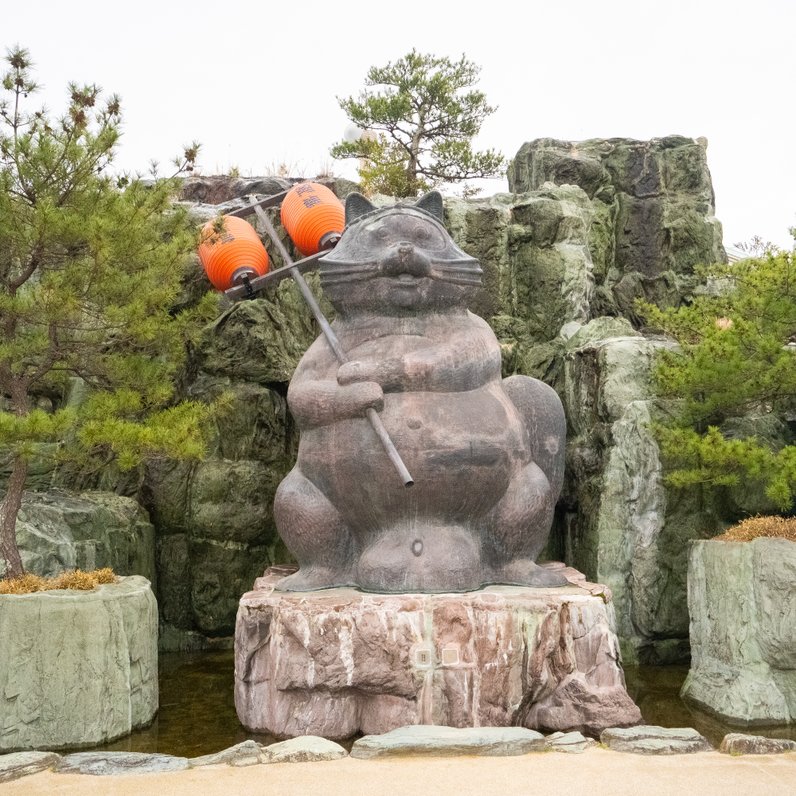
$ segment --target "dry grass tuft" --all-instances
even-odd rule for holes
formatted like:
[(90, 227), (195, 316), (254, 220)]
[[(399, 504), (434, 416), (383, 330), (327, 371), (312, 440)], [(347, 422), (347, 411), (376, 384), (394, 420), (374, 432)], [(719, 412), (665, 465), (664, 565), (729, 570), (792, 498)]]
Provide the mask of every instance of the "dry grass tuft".
[(116, 577), (111, 568), (103, 568), (89, 572), (85, 572), (80, 570), (68, 571), (51, 578), (46, 578), (33, 574), (27, 573), (18, 578), (8, 579), (0, 579), (0, 594), (26, 594), (43, 591), (59, 589), (80, 590), (91, 590), (100, 584), (112, 583), (116, 581)]
[(796, 542), (796, 517), (785, 518), (780, 516), (757, 516), (745, 520), (730, 528), (725, 533), (714, 538), (721, 541), (749, 541), (761, 537), (773, 537), (784, 538)]
[(116, 576), (110, 567), (105, 567), (94, 571), (93, 574), (98, 584), (107, 584), (116, 582)]
[(90, 573), (79, 570), (65, 572), (55, 578), (57, 584), (55, 588), (62, 589), (83, 590), (85, 591), (94, 589), (97, 584), (96, 578)]
[(44, 590), (46, 587), (46, 579), (36, 575), (26, 573), (20, 577), (11, 579), (4, 579), (0, 580), (0, 594), (25, 594)]

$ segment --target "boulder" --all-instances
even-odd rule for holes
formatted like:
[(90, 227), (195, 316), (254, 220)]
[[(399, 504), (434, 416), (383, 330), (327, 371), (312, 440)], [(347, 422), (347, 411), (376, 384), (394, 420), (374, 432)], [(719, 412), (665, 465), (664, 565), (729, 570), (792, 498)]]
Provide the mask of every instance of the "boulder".
[(102, 744), (151, 723), (158, 708), (157, 605), (148, 580), (139, 576), (128, 576), (113, 584), (103, 584), (90, 591), (57, 590), (20, 595), (0, 595), (0, 744), (0, 752), (41, 748), (54, 749)]
[(263, 763), (263, 747), (255, 741), (247, 740), (219, 752), (188, 759), (191, 767), (200, 767), (212, 765), (226, 764), (235, 767), (243, 767)]
[(681, 693), (683, 698), (733, 724), (748, 726), (759, 724), (787, 724), (796, 722), (796, 543), (786, 539), (761, 537), (749, 542), (701, 541), (692, 543), (689, 557), (688, 596), (692, 658), (691, 667)]
[(624, 319), (598, 317), (576, 331), (566, 341), (562, 395), (569, 422), (567, 468), (564, 498), (567, 539), (566, 557), (577, 567), (611, 589), (618, 618), (618, 632), (626, 662), (674, 663), (688, 658), (688, 617), (686, 599), (687, 541), (715, 532), (719, 520), (696, 490), (674, 490), (664, 484), (663, 469), (652, 423), (663, 415), (651, 387), (651, 370), (658, 352), (672, 343), (642, 336)]
[(306, 735), (269, 745), (263, 749), (263, 762), (270, 763), (314, 762), (339, 759), (349, 755), (345, 748), (334, 742), (318, 736)]
[(237, 303), (223, 313), (204, 330), (196, 354), (198, 365), (204, 373), (267, 386), (288, 382), (302, 354), (316, 337), (311, 316), (291, 280), (287, 280), (265, 297)]
[[(118, 575), (141, 575), (151, 581), (155, 581), (155, 552), (154, 529), (145, 510), (133, 499), (106, 492), (84, 492), (75, 494), (60, 490), (26, 493), (17, 519), (17, 538), (25, 569), (38, 575), (51, 576), (69, 569), (91, 570), (111, 566)], [(5, 564), (0, 557), (0, 575), (4, 574)]]
[(451, 198), (446, 200), (446, 223), (456, 243), (480, 261), (483, 272), (483, 287), (470, 305), (473, 311), (490, 321), (503, 346), (505, 375), (518, 372), (543, 378), (552, 366), (558, 350), (549, 347), (563, 325), (572, 322), (585, 323), (590, 316), (594, 287), (593, 266), (589, 237), (594, 221), (592, 207), (584, 191), (577, 187), (546, 184), (540, 190), (518, 195), (500, 194), (488, 199), (463, 200)]
[(519, 725), (538, 730), (580, 730), (594, 735), (607, 726), (637, 724), (641, 713), (626, 693), (614, 629), (610, 593), (602, 586), (587, 583), (579, 573), (567, 570), (572, 586), (553, 589), (495, 586), (464, 594), (366, 594), (346, 587), (313, 592), (274, 592), (274, 587), (285, 571), (268, 573), (241, 599), (236, 628), (235, 703), (240, 720), (249, 730), (283, 736), (315, 734), (336, 740), (359, 733), (383, 733), (408, 724), (430, 724), (463, 727)]
[(193, 176), (183, 179), (180, 198), (184, 201), (214, 205), (222, 204), (252, 194), (272, 195), (289, 189), (293, 181), (275, 176), (250, 178), (246, 179), (229, 175), (210, 175), (206, 176)]
[(77, 773), (86, 775), (107, 776), (159, 773), (186, 770), (189, 766), (189, 759), (162, 754), (131, 752), (81, 752), (67, 755), (62, 758), (57, 768), (57, 773)]
[(215, 647), (219, 637), (232, 637), (238, 600), (266, 563), (291, 560), (276, 532), (272, 511), (273, 496), (278, 485), (293, 463), (296, 439), (283, 394), (269, 387), (202, 372), (191, 385), (190, 397), (211, 401), (223, 393), (229, 397), (230, 407), (215, 422), (208, 457), (200, 463), (152, 462), (147, 469), (142, 498), (158, 528), (157, 555), (163, 651), (171, 651)]
[(566, 732), (568, 733), (558, 732), (550, 735), (545, 738), (545, 744), (547, 748), (553, 751), (565, 753), (583, 753), (590, 747), (596, 744), (595, 740), (584, 736), (578, 731)]
[(594, 265), (596, 294), (600, 305), (594, 314), (621, 314), (636, 320), (635, 299), (642, 298), (664, 305), (678, 304), (696, 287), (695, 264), (726, 261), (720, 225), (715, 217), (715, 201), (706, 157), (707, 141), (679, 136), (670, 136), (647, 141), (619, 138), (574, 142), (546, 138), (524, 143), (508, 169), (509, 189), (516, 193), (541, 190), (545, 183), (578, 185), (590, 199), (596, 223), (592, 225), (590, 244)]

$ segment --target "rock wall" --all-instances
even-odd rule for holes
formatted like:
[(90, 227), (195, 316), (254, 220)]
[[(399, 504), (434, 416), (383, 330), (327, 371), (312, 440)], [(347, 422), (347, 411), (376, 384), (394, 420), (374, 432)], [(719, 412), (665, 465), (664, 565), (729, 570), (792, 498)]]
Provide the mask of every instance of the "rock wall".
[(460, 245), (483, 260), (489, 299), (480, 303), (504, 346), (504, 371), (533, 374), (553, 385), (562, 397), (568, 417), (567, 477), (548, 554), (562, 558), (612, 589), (625, 661), (669, 664), (688, 658), (688, 615), (686, 607), (687, 540), (714, 535), (722, 520), (698, 490), (675, 490), (666, 486), (651, 423), (665, 418), (666, 409), (654, 397), (650, 371), (657, 350), (670, 343), (645, 333), (634, 305), (640, 297), (663, 306), (676, 306), (701, 289), (694, 275), (694, 265), (725, 260), (706, 156), (706, 142), (674, 136), (648, 141), (621, 139), (570, 142), (542, 139), (522, 145), (508, 172), (512, 193), (487, 200), (448, 201), (449, 227)]
[[(649, 384), (653, 352), (665, 342), (643, 336), (633, 304), (640, 295), (663, 304), (677, 304), (698, 288), (692, 275), (695, 263), (724, 259), (703, 142), (671, 137), (645, 142), (620, 139), (574, 143), (545, 139), (523, 145), (509, 171), (512, 193), (472, 200), (446, 199), (446, 223), (457, 243), (483, 263), (484, 285), (472, 307), (494, 327), (504, 350), (504, 374), (528, 373), (553, 384), (566, 404), (569, 426), (568, 478), (549, 552), (551, 558), (563, 557), (613, 590), (624, 659), (660, 662), (683, 660), (687, 655), (686, 566), (685, 539), (710, 535), (718, 522), (696, 494), (673, 494), (663, 484), (657, 448), (648, 426), (658, 410)], [(143, 496), (157, 527), (161, 614), (167, 646), (202, 645), (232, 632), (238, 597), (267, 565), (288, 560), (274, 529), (270, 510), (274, 489), (293, 462), (297, 437), (284, 401), (290, 374), (318, 330), (291, 284), (283, 284), (275, 293), (231, 308), (207, 329), (194, 358), (189, 394), (211, 396), (226, 388), (235, 394), (235, 410), (220, 425), (212, 456), (198, 467), (174, 466), (149, 470)], [(226, 190), (198, 179), (186, 187), (186, 198), (226, 201), (258, 190), (255, 184), (228, 182)], [(330, 186), (343, 197), (353, 186), (342, 182)]]
[[(700, 288), (693, 274), (695, 264), (725, 259), (703, 141), (672, 136), (650, 141), (619, 139), (570, 142), (542, 139), (522, 145), (508, 173), (512, 192), (481, 199), (446, 199), (446, 223), (457, 243), (482, 262), (485, 283), (472, 308), (491, 323), (503, 347), (504, 372), (533, 374), (555, 387), (565, 404), (569, 426), (567, 478), (549, 548), (550, 558), (562, 558), (612, 589), (625, 661), (674, 662), (687, 657), (688, 621), (685, 586), (687, 540), (711, 536), (720, 520), (697, 492), (678, 494), (665, 486), (650, 423), (664, 411), (651, 394), (650, 367), (656, 350), (667, 343), (645, 334), (633, 305), (638, 296), (666, 305), (679, 304)], [(300, 357), (318, 331), (292, 284), (284, 282), (275, 292), (226, 310), (204, 331), (184, 379), (186, 395), (210, 398), (225, 390), (233, 395), (233, 410), (219, 421), (210, 456), (199, 465), (163, 463), (148, 467), (142, 483), (124, 487), (147, 507), (156, 529), (157, 575), (163, 649), (194, 648), (225, 642), (233, 631), (237, 601), (268, 564), (289, 562), (275, 531), (271, 510), (274, 490), (296, 456), (297, 435), (285, 402), (288, 381)], [(290, 186), (290, 181), (192, 178), (183, 191), (199, 222), (218, 211), (206, 202), (235, 202), (251, 193), (272, 193)], [(198, 265), (186, 284), (185, 303), (210, 288)], [(341, 198), (354, 187), (344, 180), (330, 183)]]
[(664, 340), (644, 337), (623, 318), (597, 318), (579, 329), (566, 343), (564, 362), (564, 399), (569, 418), (567, 472), (567, 492), (560, 506), (565, 559), (611, 587), (617, 607), (618, 630), (626, 662), (667, 663), (688, 659), (688, 615), (685, 607), (688, 540), (714, 534), (719, 520), (714, 511), (702, 503), (698, 490), (675, 490), (665, 486), (658, 448), (651, 426), (653, 419), (662, 420), (662, 410), (651, 391), (650, 374), (658, 350), (672, 344)]
[(589, 241), (595, 268), (596, 291), (595, 314), (635, 316), (634, 301), (638, 296), (657, 303), (678, 304), (696, 285), (692, 269), (695, 264), (725, 260), (720, 223), (715, 218), (715, 201), (706, 156), (707, 140), (672, 136), (645, 141), (618, 138), (606, 140), (598, 139), (576, 142), (542, 139), (523, 144), (508, 169), (509, 189), (516, 193), (540, 190), (546, 182), (578, 185), (586, 192), (595, 215)]

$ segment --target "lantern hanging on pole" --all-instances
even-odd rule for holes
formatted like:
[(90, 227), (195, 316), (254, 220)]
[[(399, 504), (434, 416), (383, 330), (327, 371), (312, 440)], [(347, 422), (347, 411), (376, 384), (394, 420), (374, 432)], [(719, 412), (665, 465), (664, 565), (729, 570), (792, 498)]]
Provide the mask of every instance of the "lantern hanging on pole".
[(312, 182), (304, 182), (293, 187), (286, 195), (281, 206), (281, 222), (298, 250), (306, 257), (313, 255), (322, 250), (333, 248), (339, 239), (345, 227), (345, 211), (342, 203), (328, 187)]
[(207, 222), (202, 229), (200, 237), (199, 258), (210, 281), (217, 290), (223, 291), (266, 273), (269, 267), (269, 257), (256, 230), (244, 219), (232, 216), (223, 216), (220, 224), (218, 218)]

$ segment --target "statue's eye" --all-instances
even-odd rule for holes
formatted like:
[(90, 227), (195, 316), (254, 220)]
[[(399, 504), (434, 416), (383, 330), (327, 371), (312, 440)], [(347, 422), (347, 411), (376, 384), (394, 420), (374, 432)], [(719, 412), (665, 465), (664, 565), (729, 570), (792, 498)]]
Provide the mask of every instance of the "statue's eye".
[(414, 235), (418, 240), (423, 241), (428, 240), (431, 236), (431, 234), (427, 227), (423, 225), (417, 224), (414, 229)]
[(374, 233), (376, 237), (380, 240), (386, 240), (389, 236), (389, 231), (385, 226), (381, 226), (376, 229)]

